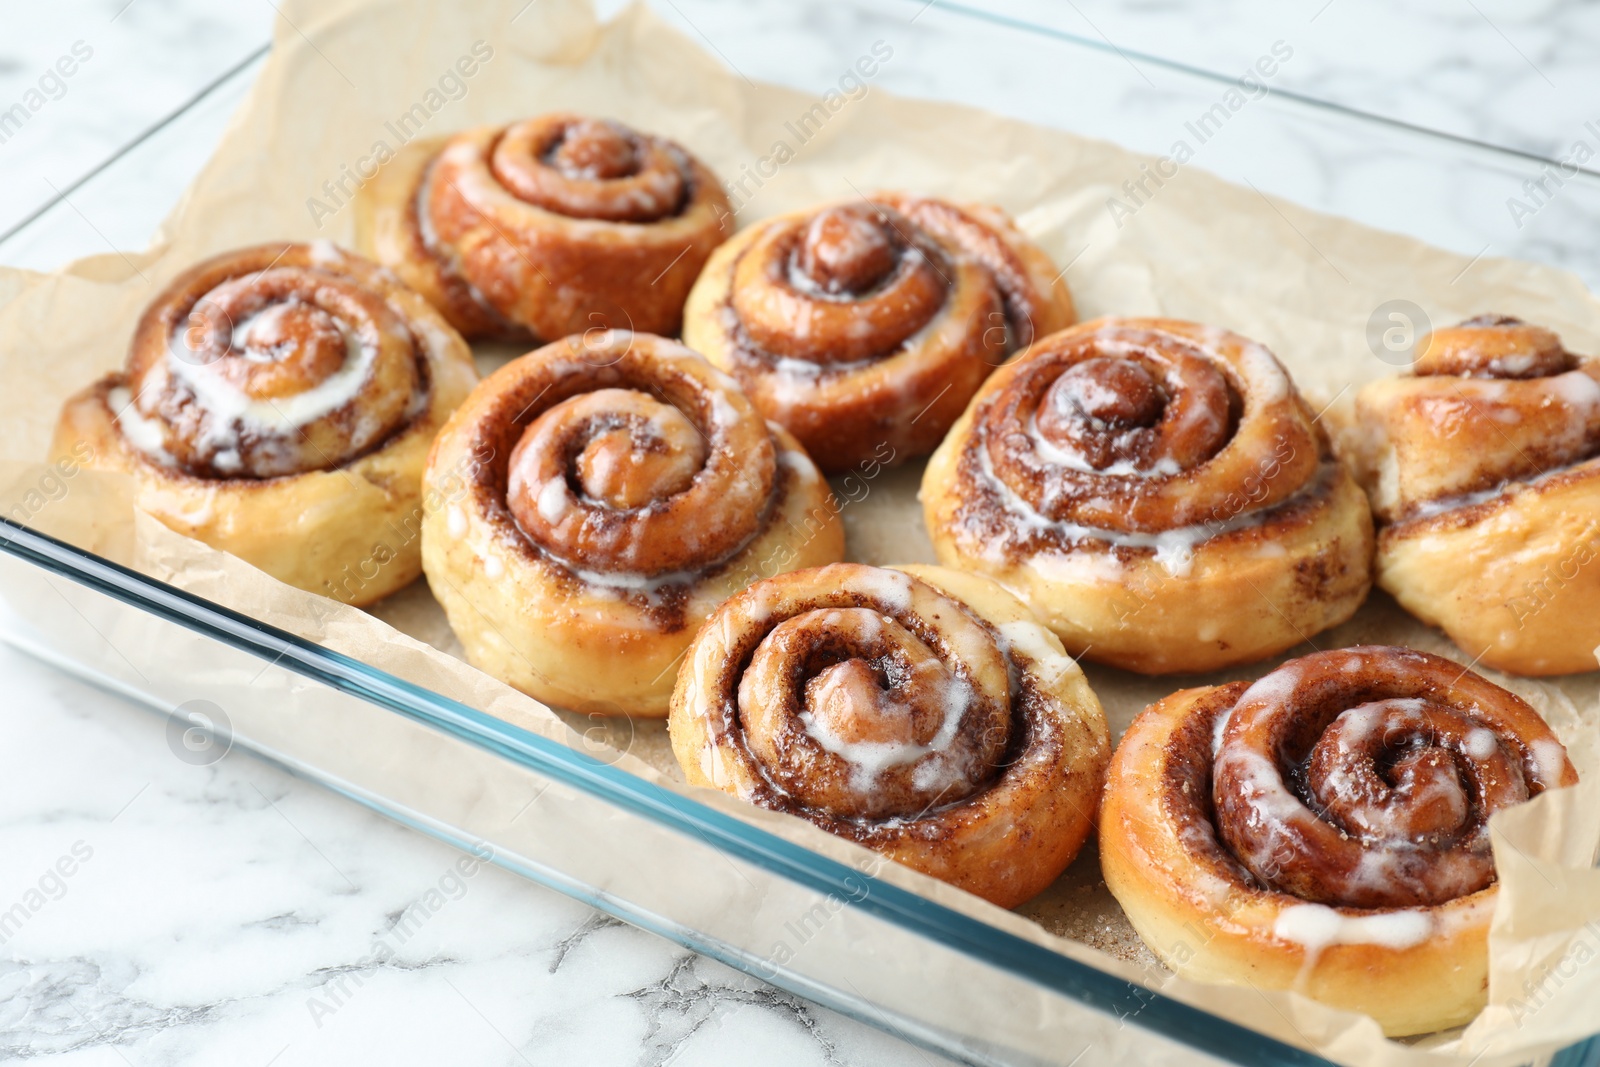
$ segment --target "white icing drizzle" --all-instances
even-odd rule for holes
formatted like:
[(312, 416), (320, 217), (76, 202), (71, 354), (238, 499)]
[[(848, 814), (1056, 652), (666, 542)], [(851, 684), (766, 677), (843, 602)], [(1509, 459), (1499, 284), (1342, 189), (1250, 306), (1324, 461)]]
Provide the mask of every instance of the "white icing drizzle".
[(1471, 730), (1467, 735), (1464, 742), (1464, 750), (1468, 756), (1480, 762), (1491, 758), (1499, 747), (1499, 743), (1495, 734), (1490, 730), (1481, 727)]
[(648, 594), (658, 593), (665, 587), (684, 584), (694, 579), (695, 572), (684, 570), (671, 571), (652, 576), (637, 572), (619, 571), (599, 571), (569, 567), (570, 572), (582, 581), (595, 586)]
[(1233, 709), (1229, 710), (1216, 716), (1213, 725), (1212, 748), (1211, 753), (1214, 760), (1221, 749), (1224, 735), (1232, 717)]
[[(167, 352), (160, 369), (165, 378), (185, 388), (205, 415), (196, 447), (207, 455), (211, 467), (226, 475), (242, 469), (243, 436), (250, 433), (281, 443), (278, 448), (298, 448), (299, 430), (353, 403), (372, 374), (379, 348), (336, 318), (344, 343), (345, 357), (338, 370), (304, 392), (259, 401), (222, 376), (215, 362), (196, 363), (177, 332), (168, 338)], [(169, 466), (176, 462), (166, 444), (169, 427), (154, 411), (162, 388), (161, 377), (151, 377), (136, 398), (124, 387), (115, 388), (108, 399), (127, 445), (155, 461)], [(276, 302), (235, 324), (230, 335), (230, 356), (265, 363), (281, 357), (281, 346), (252, 345), (258, 330), (269, 329), (296, 301)], [(354, 454), (365, 450), (381, 438), (388, 428), (362, 409), (352, 419), (348, 449)], [(406, 415), (411, 418), (427, 404), (426, 391), (418, 388), (409, 400)]]
[[(356, 397), (372, 369), (377, 350), (340, 322), (346, 345), (346, 359), (339, 369), (305, 392), (270, 400), (256, 400), (219, 375), (211, 364), (198, 364), (170, 356), (165, 364), (172, 375), (187, 385), (210, 416), (208, 438), (220, 449), (241, 427), (278, 435), (288, 434), (341, 408)], [(237, 326), (247, 339), (249, 330), (268, 315), (281, 313), (285, 305), (277, 305)], [(360, 430), (351, 447), (357, 451), (370, 442), (359, 440)]]
[(853, 580), (853, 585), (884, 605), (888, 614), (903, 614), (911, 611), (913, 590), (912, 577), (902, 572), (889, 569), (875, 569), (858, 574)]
[[(814, 402), (815, 392), (822, 384), (825, 376), (830, 379), (844, 377), (878, 367), (888, 360), (928, 348), (955, 347), (960, 337), (950, 336), (941, 340), (938, 335), (944, 333), (954, 334), (966, 328), (966, 323), (954, 316), (948, 303), (894, 347), (859, 360), (821, 364), (793, 356), (770, 356), (772, 372), (764, 377), (762, 388), (770, 402), (783, 412)], [(896, 384), (878, 383), (874, 388), (908, 397), (916, 383), (914, 377), (908, 377)], [(739, 328), (738, 314), (730, 305), (721, 309), (723, 329), (731, 337)], [(873, 329), (870, 320), (863, 316), (854, 318), (848, 327), (851, 332), (865, 334)], [(792, 335), (804, 338), (806, 330), (790, 330)]]
[(1032, 661), (1033, 668), (1047, 686), (1055, 686), (1063, 677), (1070, 676), (1076, 669), (1076, 662), (1062, 650), (1048, 629), (1038, 623), (1027, 620), (1015, 620), (997, 625), (1008, 654), (1016, 651)]
[[(1274, 706), (1281, 706), (1287, 703), (1302, 679), (1303, 670), (1291, 662), (1257, 679), (1240, 697), (1235, 706), (1251, 703), (1263, 703)], [(1222, 718), (1231, 717), (1232, 711)]]
[[(1095, 468), (1076, 452), (1056, 445), (1040, 432), (1037, 426), (1037, 411), (1030, 416), (1025, 429), (1038, 456), (1047, 463), (1087, 474), (1151, 478), (1175, 476), (1183, 472), (1177, 461), (1170, 457), (1161, 457), (1152, 467), (1140, 469), (1130, 459), (1121, 459), (1103, 468)], [(1105, 425), (1096, 419), (1088, 419), (1091, 424)]]
[[(1292, 506), (1304, 498), (1322, 491), (1338, 469), (1335, 461), (1324, 461), (1315, 477), (1291, 497), (1269, 508), (1246, 510), (1218, 522), (1187, 525), (1152, 533), (1108, 530), (1067, 521), (1055, 522), (1040, 514), (1021, 498), (995, 473), (987, 448), (978, 448), (977, 452), (981, 471), (1004, 508), (1024, 527), (1051, 532), (1055, 537), (1069, 541), (1097, 541), (1117, 547), (1153, 550), (1156, 562), (1172, 577), (1186, 577), (1191, 574), (1196, 550), (1207, 541), (1240, 530), (1264, 524), (1274, 510)], [(1000, 554), (1004, 550), (997, 544), (986, 547), (991, 554)], [(1071, 555), (1052, 550), (1044, 550), (1038, 556)]]
[[(852, 769), (851, 787), (856, 793), (867, 794), (874, 790), (883, 772), (892, 767), (913, 763), (931, 755), (942, 755), (947, 752), (975, 695), (969, 683), (952, 673), (940, 687), (939, 697), (944, 709), (939, 729), (927, 744), (849, 741), (830, 730), (808, 710), (797, 715), (807, 734), (825, 750), (849, 763)], [(913, 774), (913, 783), (920, 789), (935, 789), (960, 778), (960, 769), (945, 758), (925, 761)], [(821, 685), (815, 699), (825, 700), (830, 686), (836, 683), (830, 678)], [(857, 621), (870, 641), (876, 632), (871, 625)], [(888, 618), (880, 615), (865, 616), (880, 626)]]
[[(1073, 453), (1052, 444), (1038, 431), (1036, 411), (1026, 427), (1042, 458), (1080, 472), (1151, 478), (1175, 476), (1183, 470), (1172, 457), (1163, 457), (1151, 468), (1140, 470), (1127, 460), (1120, 460), (1098, 471)], [(1176, 435), (1214, 437), (1225, 427), (1226, 413), (1201, 404), (1190, 404), (1179, 408), (1182, 415), (1175, 428)], [(1263, 359), (1249, 369), (1254, 384), (1261, 386), (1270, 375), (1275, 387), (1257, 391), (1265, 403), (1287, 396), (1287, 377), (1264, 347), (1251, 342), (1251, 346)], [(1126, 339), (1110, 328), (1103, 328), (1094, 335), (1096, 356), (1138, 362), (1137, 357), (1146, 346)], [(1114, 405), (1119, 398), (1113, 390), (1089, 379), (1077, 386), (1092, 392), (1103, 389), (1102, 402)], [(1219, 349), (1225, 334), (1207, 326), (1206, 344), (1213, 350)], [(1188, 339), (1157, 331), (1174, 342), (1187, 343)], [(1105, 424), (1092, 418), (1091, 423), (1102, 429)]]
[(118, 426), (125, 441), (136, 450), (165, 465), (172, 465), (173, 458), (165, 447), (165, 428), (160, 422), (146, 418), (141, 414), (137, 403), (130, 390), (124, 386), (115, 386), (108, 392), (107, 402), (114, 414)]
[(1535, 487), (1566, 474), (1581, 463), (1594, 462), (1593, 457), (1562, 467), (1558, 467), (1535, 475), (1510, 479), (1492, 487), (1468, 493), (1445, 496), (1422, 502), (1403, 516), (1404, 520), (1420, 520), (1458, 509), (1470, 507), (1502, 498), (1508, 498), (1521, 491)]
[(345, 252), (332, 241), (324, 237), (311, 241), (308, 246), (311, 260), (317, 266), (339, 268), (344, 265), (346, 259)]
[[(1223, 850), (1217, 839), (1214, 829), (1210, 821), (1205, 819), (1195, 819), (1179, 822), (1176, 831), (1187, 855), (1197, 856), (1209, 855)], [(1205, 900), (1219, 910), (1223, 909), (1236, 892), (1236, 886), (1226, 878), (1214, 873), (1205, 865), (1194, 865), (1186, 875), (1191, 881), (1191, 886), (1200, 891)]]
[(1566, 753), (1562, 745), (1555, 741), (1543, 739), (1531, 741), (1529, 748), (1538, 782), (1545, 788), (1553, 787), (1560, 780), (1567, 761)]
[(1590, 415), (1600, 408), (1600, 382), (1582, 370), (1574, 370), (1559, 374), (1532, 379), (1507, 378), (1503, 379), (1458, 378), (1451, 385), (1469, 399), (1480, 399), (1497, 405), (1514, 403), (1533, 390), (1547, 393), (1581, 416)]
[[(1267, 824), (1285, 826), (1319, 821), (1319, 817), (1294, 794), (1271, 757), (1242, 745), (1223, 746), (1227, 725), (1238, 707), (1259, 702), (1282, 707), (1300, 681), (1300, 672), (1290, 665), (1262, 677), (1242, 694), (1232, 710), (1218, 717), (1213, 734), (1213, 752), (1216, 774), (1228, 773), (1248, 797), (1253, 816)], [(1352, 886), (1381, 891), (1392, 886), (1410, 860), (1414, 859), (1417, 843), (1405, 840), (1402, 826), (1379, 824), (1373, 830), (1388, 842), (1387, 846), (1363, 851), (1356, 869), (1347, 875)], [(1365, 706), (1343, 711), (1338, 718), (1343, 727), (1339, 741), (1340, 750), (1348, 753), (1395, 711), (1413, 713), (1419, 726), (1426, 701), (1414, 698), (1385, 700), (1383, 707)], [(1412, 799), (1418, 804), (1449, 805), (1460, 824), (1470, 816), (1468, 797), (1459, 784), (1440, 779)], [(1530, 747), (1536, 775), (1544, 784), (1559, 780), (1565, 757), (1559, 744), (1536, 740)], [(1470, 758), (1487, 760), (1501, 744), (1493, 731), (1479, 726), (1467, 733), (1462, 752)], [(1355, 795), (1356, 787), (1341, 769), (1332, 767), (1323, 786), (1331, 795)], [(1271, 838), (1263, 838), (1255, 855), (1239, 855), (1251, 868), (1266, 869), (1273, 865)], [(1463, 897), (1476, 889), (1470, 870), (1462, 868), (1449, 896)], [(1352, 656), (1346, 670), (1359, 667), (1359, 660)], [(1479, 827), (1477, 834), (1486, 837), (1487, 827)]]
[[(1258, 342), (1232, 334), (1232, 342), (1237, 344), (1243, 376), (1250, 382), (1251, 388), (1245, 399), (1247, 406), (1253, 402), (1265, 405), (1282, 401), (1289, 397), (1291, 389), (1289, 376), (1269, 350)], [(1203, 325), (1198, 328), (1202, 346), (1217, 352), (1231, 341), (1229, 332), (1213, 325)]]
[[(1502, 371), (1512, 376), (1520, 376), (1524, 374), (1535, 365), (1535, 356), (1531, 354), (1513, 354), (1496, 357), (1495, 362)], [(1471, 357), (1478, 357), (1479, 353), (1475, 346), (1469, 346), (1465, 354)]]
[(739, 413), (728, 398), (728, 391), (720, 390), (715, 390), (710, 392), (713, 428), (730, 428), (738, 425), (741, 420)]
[[(789, 356), (780, 356), (774, 362), (774, 369), (777, 374), (795, 377), (815, 379), (820, 378), (823, 367), (810, 361)], [(829, 365), (841, 369), (857, 369), (867, 366), (870, 361), (857, 361), (850, 363)]]
[(1434, 922), (1426, 910), (1404, 909), (1352, 915), (1322, 904), (1302, 903), (1283, 908), (1273, 923), (1273, 936), (1302, 945), (1312, 957), (1335, 945), (1375, 945), (1398, 951), (1423, 943), (1433, 932)]
[(779, 450), (779, 459), (781, 464), (794, 473), (801, 484), (811, 484), (821, 480), (821, 475), (819, 470), (807, 454), (799, 450), (786, 450)]
[(567, 502), (568, 492), (563, 480), (551, 478), (542, 488), (537, 497), (537, 511), (548, 522), (557, 523), (568, 509)]

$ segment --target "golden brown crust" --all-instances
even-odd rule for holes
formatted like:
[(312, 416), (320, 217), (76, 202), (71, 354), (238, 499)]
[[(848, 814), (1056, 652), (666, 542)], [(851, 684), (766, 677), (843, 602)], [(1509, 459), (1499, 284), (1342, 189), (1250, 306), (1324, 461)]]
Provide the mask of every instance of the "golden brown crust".
[(216, 256), (179, 276), (147, 309), (133, 337), (127, 368), (69, 398), (56, 431), (51, 453), (136, 478), (138, 506), (180, 533), (232, 553), (287, 583), (358, 605), (368, 604), (413, 581), (420, 574), (421, 471), (435, 432), (478, 379), (467, 346), (431, 306), (376, 265), (325, 244), (260, 246)]
[(1379, 583), (1424, 622), (1442, 627), (1457, 644), (1486, 665), (1514, 673), (1537, 675), (1593, 670), (1600, 641), (1600, 568), (1590, 567), (1600, 543), (1600, 360), (1574, 356), (1551, 331), (1491, 315), (1436, 332), (1422, 341), (1412, 374), (1370, 383), (1358, 395), (1349, 455), (1381, 523), (1376, 568)]
[(568, 338), (512, 361), (483, 382), (441, 432), (429, 460), (424, 535), (424, 570), (471, 662), (485, 671), (545, 702), (579, 710), (665, 716), (677, 662), (700, 623), (721, 601), (758, 578), (843, 558), (843, 529), (827, 485), (792, 437), (764, 423), (731, 379), (679, 344), (651, 335), (606, 332)]
[(993, 368), (1038, 335), (1062, 328), (1075, 320), (1071, 296), (1047, 257), (996, 208), (958, 205), (908, 194), (886, 193), (869, 200), (828, 205), (758, 222), (714, 253), (689, 297), (684, 320), (685, 342), (737, 377), (762, 412), (797, 435), (825, 471), (846, 470), (888, 447), (899, 460), (931, 451)]
[(929, 462), (922, 484), (923, 513), (941, 563), (986, 574), (1022, 597), (1075, 654), (1146, 673), (1201, 671), (1248, 662), (1282, 651), (1351, 616), (1370, 588), (1371, 520), (1361, 492), (1338, 463), (1286, 373), (1267, 350), (1227, 331), (1166, 319), (1103, 319), (1045, 337), (990, 378)]
[(712, 249), (732, 232), (732, 210), (714, 174), (677, 144), (610, 122), (555, 112), (506, 126), (471, 129), (446, 140), (410, 144), (361, 193), (358, 220), (364, 246), (431, 300), (468, 337), (523, 334), (550, 340), (585, 330), (611, 328), (675, 335), (685, 297)]
[(432, 138), (411, 141), (364, 186), (355, 200), (356, 246), (385, 264), (432, 305), (466, 338), (502, 338), (527, 340), (527, 332), (487, 303), (460, 274), (450, 269), (446, 261), (428, 251), (417, 217), (417, 192), (429, 167), (449, 138)]
[(1372, 1015), (1394, 1037), (1466, 1023), (1486, 1002), (1487, 931), (1495, 895), (1486, 823), (1493, 811), (1578, 779), (1560, 744), (1536, 713), (1520, 699), (1447, 660), (1406, 649), (1369, 646), (1302, 657), (1257, 681), (1181, 691), (1150, 707), (1130, 726), (1113, 759), (1100, 817), (1101, 857), (1106, 880), (1143, 939), (1175, 972), (1198, 980), (1296, 990), (1335, 1006)]
[(1088, 835), (1110, 747), (1104, 715), (1080, 670), (1022, 604), (988, 580), (936, 567), (879, 568), (844, 563), (766, 580), (727, 602), (702, 628), (679, 671), (669, 726), (675, 753), (690, 783), (718, 788), (764, 807), (789, 813), (1003, 906), (1015, 906), (1042, 891), (1067, 867)]

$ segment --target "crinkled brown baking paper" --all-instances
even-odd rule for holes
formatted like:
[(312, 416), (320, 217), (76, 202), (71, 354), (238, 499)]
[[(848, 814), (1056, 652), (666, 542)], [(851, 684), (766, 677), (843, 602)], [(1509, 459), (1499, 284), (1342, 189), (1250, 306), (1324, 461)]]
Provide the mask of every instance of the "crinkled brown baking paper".
[[(481, 0), (468, 4), (292, 0), (256, 88), (149, 251), (87, 258), (52, 276), (0, 271), (0, 340), (6, 387), (0, 397), (0, 457), (15, 488), (4, 507), (44, 529), (543, 734), (581, 744), (563, 718), (466, 666), (421, 582), (368, 615), (294, 590), (133, 513), (118, 482), (80, 472), (58, 493), (41, 461), (59, 404), (71, 392), (120, 363), (137, 313), (165, 281), (198, 258), (250, 242), (286, 238), (353, 241), (354, 213), (344, 202), (383, 142), (393, 150), (402, 115), (424, 136), (558, 108), (605, 114), (682, 141), (725, 176), (768, 155), (790, 121), (817, 102), (795, 92), (748, 83), (642, 9), (601, 28), (581, 0)], [(1371, 310), (1396, 295), (1415, 300), (1441, 323), (1492, 310), (1552, 325), (1579, 351), (1600, 350), (1600, 307), (1575, 277), (1527, 263), (1464, 258), (1262, 197), (1189, 168), (1119, 230), (1102, 207), (1142, 159), (1104, 144), (954, 106), (900, 100), (875, 87), (842, 107), (788, 164), (739, 201), (745, 220), (878, 186), (1000, 203), (1063, 264), (1083, 314), (1163, 314), (1218, 324), (1265, 342), (1285, 361), (1312, 399), (1348, 402), (1348, 386), (1393, 371), (1369, 353), (1364, 333)], [(1493, 930), (1491, 1007), (1466, 1030), (1409, 1043), (1385, 1041), (1374, 1024), (1286, 994), (1188, 984), (1160, 971), (1101, 886), (1092, 847), (1045, 897), (1013, 915), (903, 869), (881, 875), (984, 921), (1347, 1064), (1518, 1063), (1600, 1029), (1600, 875), (1591, 866), (1600, 837), (1600, 687), (1594, 674), (1545, 682), (1495, 678), (1533, 701), (1565, 740), (1588, 783), (1496, 818), (1501, 892)], [(914, 499), (918, 468), (837, 483), (854, 557), (875, 563), (931, 558)], [(1351, 623), (1316, 639), (1321, 648), (1374, 640), (1463, 656), (1378, 594)], [(1088, 671), (1118, 734), (1146, 703), (1182, 685), (1225, 678), (1149, 680), (1092, 666)], [(796, 819), (753, 810), (718, 794), (698, 798), (830, 856), (864, 866), (862, 851)], [(670, 783), (679, 780), (659, 724), (608, 727), (631, 772)], [(1138, 1056), (1130, 1028), (1097, 1054)]]

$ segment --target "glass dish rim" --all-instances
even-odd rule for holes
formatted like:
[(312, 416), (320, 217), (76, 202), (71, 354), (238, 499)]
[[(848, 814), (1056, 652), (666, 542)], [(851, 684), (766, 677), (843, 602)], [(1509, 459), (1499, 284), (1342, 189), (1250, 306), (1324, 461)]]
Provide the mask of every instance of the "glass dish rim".
[[(694, 835), (782, 878), (841, 899), (901, 928), (1103, 1013), (1113, 1014), (1180, 1044), (1232, 1063), (1330, 1065), (1324, 1058), (1032, 942), (790, 842), (654, 783), (376, 668), (0, 516), (0, 552), (257, 657), (284, 664), (298, 673), (589, 794), (675, 832)], [(174, 110), (129, 140), (0, 235), (0, 254), (8, 242), (42, 221), (80, 189), (217, 93), (255, 75), (273, 46), (270, 39), (237, 60)], [(1558, 164), (1545, 156), (1418, 125), (1275, 87), (1270, 94), (1288, 108), (1520, 164)], [(1157, 55), (1130, 50), (1035, 22), (946, 0), (903, 0), (1016, 32), (1047, 38), (1061, 46), (1121, 55), (1212, 84), (1233, 85), (1233, 77)], [(755, 973), (740, 951), (561, 880), (496, 854), (493, 863), (740, 970)], [(313, 774), (310, 779), (409, 827), (456, 847), (471, 849), (468, 837)], [(1600, 1065), (1600, 1034), (1554, 1052), (1549, 1067)], [(1600, 172), (1581, 167), (1575, 179), (1600, 185)], [(874, 1025), (882, 1024), (837, 1001), (829, 1005)], [(782, 978), (764, 972), (756, 977), (782, 986)], [(793, 991), (828, 1003), (812, 988)]]
[[(394, 675), (0, 516), (0, 551), (172, 623), (386, 709), (680, 833), (692, 835), (736, 857), (994, 967), (1105, 1013), (1115, 1015), (1188, 1046), (1229, 1061), (1250, 1064), (1329, 1065), (1331, 1061), (1049, 949), (781, 838), (664, 787)], [(383, 813), (459, 848), (465, 839), (380, 807)], [(586, 903), (637, 924), (636, 914), (602, 898), (584, 897)], [(725, 952), (710, 954), (747, 972), (742, 960)], [(655, 932), (684, 944), (679, 932), (656, 928)], [(367, 798), (339, 789), (345, 795), (373, 807)], [(685, 947), (706, 952), (704, 940)], [(519, 864), (507, 866), (519, 874), (530, 876)]]

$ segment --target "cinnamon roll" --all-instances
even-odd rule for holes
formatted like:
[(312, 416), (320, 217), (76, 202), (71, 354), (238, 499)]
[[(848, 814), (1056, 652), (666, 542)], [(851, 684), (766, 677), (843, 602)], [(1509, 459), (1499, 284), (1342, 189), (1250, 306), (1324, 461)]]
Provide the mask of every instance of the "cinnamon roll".
[(1091, 829), (1110, 749), (1105, 717), (1081, 670), (1025, 606), (987, 579), (927, 565), (888, 569), (843, 563), (763, 581), (723, 605), (701, 629), (679, 672), (669, 725), (674, 752), (690, 782), (723, 790), (762, 807), (793, 814), (909, 866), (1009, 908), (1045, 889), (1070, 863)]
[(921, 490), (926, 522), (940, 563), (989, 575), (1023, 598), (1075, 655), (1146, 673), (1202, 671), (1253, 661), (1279, 652), (1352, 615), (1370, 588), (1371, 519), (1362, 492), (1333, 457), (1315, 418), (1276, 359), (1263, 347), (1228, 331), (1173, 320), (1112, 318), (1090, 322), (1040, 340), (989, 379), (927, 465)]
[[(652, 335), (602, 331), (568, 338), (516, 359), (483, 381), (442, 430), (429, 461), (422, 561), (431, 586), (472, 664), (542, 701), (575, 710), (665, 717), (678, 662), (702, 620), (724, 599), (758, 579), (843, 558), (843, 531), (827, 484), (791, 435), (764, 422), (730, 378), (681, 345)], [(465, 489), (452, 496), (446, 488), (454, 471), (464, 472)]]
[(1377, 546), (1377, 581), (1415, 616), (1442, 629), (1465, 651), (1491, 667), (1519, 674), (1543, 675), (1595, 670), (1600, 633), (1600, 415), (1600, 360), (1568, 353), (1554, 332), (1506, 317), (1486, 316), (1435, 332), (1421, 342), (1411, 374), (1370, 383), (1357, 396), (1353, 457), (1380, 525)]
[(1075, 321), (1070, 293), (1047, 255), (1019, 232), (1001, 210), (902, 194), (880, 194), (872, 200), (835, 204), (765, 220), (742, 231), (712, 255), (685, 306), (684, 342), (736, 376), (761, 412), (795, 434), (825, 471), (846, 470), (889, 449), (900, 459), (925, 454), (939, 442), (983, 380), (1007, 357), (1033, 340)]
[(419, 574), (423, 466), (434, 434), (478, 379), (469, 349), (429, 304), (376, 265), (323, 243), (265, 245), (219, 255), (182, 273), (147, 307), (135, 330), (125, 368), (68, 399), (51, 446), (54, 457), (70, 456), (87, 444), (93, 468), (131, 474), (137, 481), (137, 504), (173, 530), (240, 557), (281, 581), (350, 603), (366, 605), (412, 582)]
[(684, 299), (711, 250), (733, 232), (733, 211), (714, 173), (677, 144), (611, 121), (555, 112), (502, 127), (484, 127), (408, 145), (360, 192), (357, 224), (364, 246), (438, 307), (466, 337), (526, 334), (548, 341), (588, 329), (605, 327), (666, 334), (678, 332)]
[(1294, 990), (1333, 1006), (1372, 1015), (1392, 1037), (1427, 1032), (1465, 1023), (1485, 1004), (1488, 966), (1487, 937), (1497, 889), (1488, 826), (1491, 814), (1550, 789), (1576, 784), (1577, 775), (1551, 730), (1526, 702), (1449, 660), (1404, 648), (1365, 646), (1295, 658), (1259, 680), (1181, 691), (1149, 707), (1134, 721), (1114, 756), (1100, 816), (1101, 861), (1107, 883), (1146, 944), (1178, 973), (1195, 980)]

